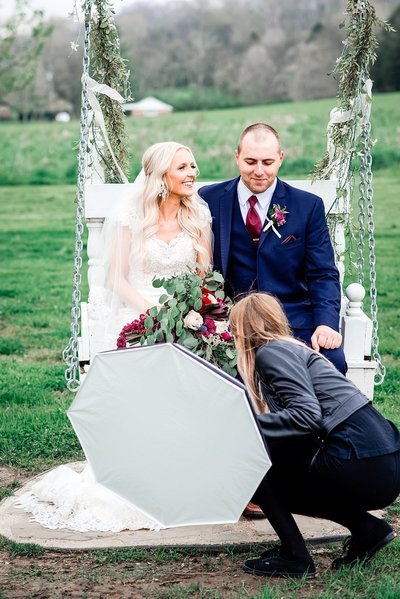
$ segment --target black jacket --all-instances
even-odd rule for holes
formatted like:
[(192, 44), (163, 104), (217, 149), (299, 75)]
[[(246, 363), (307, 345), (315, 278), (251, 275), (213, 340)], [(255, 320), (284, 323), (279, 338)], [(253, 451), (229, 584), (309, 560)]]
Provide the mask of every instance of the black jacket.
[(369, 403), (368, 398), (362, 394), (357, 387), (340, 373), (323, 357), (304, 346), (287, 340), (276, 340), (261, 346), (256, 352), (256, 371), (261, 387), (263, 397), (271, 413), (257, 415), (261, 429), (266, 438), (288, 437), (315, 434), (324, 438), (338, 425), (363, 406)]

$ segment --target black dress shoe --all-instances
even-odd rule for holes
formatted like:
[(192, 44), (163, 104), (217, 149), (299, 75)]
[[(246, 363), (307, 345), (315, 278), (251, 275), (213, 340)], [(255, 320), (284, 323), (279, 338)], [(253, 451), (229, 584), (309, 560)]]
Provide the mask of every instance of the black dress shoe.
[(272, 557), (280, 556), (281, 545), (276, 544), (266, 550), (260, 555), (260, 559), (264, 559)]
[(386, 522), (383, 521), (383, 523), (380, 527), (380, 531), (370, 535), (364, 539), (357, 539), (353, 537), (349, 537), (344, 543), (343, 548), (343, 555), (333, 560), (332, 565), (332, 569), (338, 569), (342, 566), (351, 566), (365, 562), (372, 558), (377, 552), (393, 540), (397, 535)]
[[(298, 578), (312, 578), (316, 576), (316, 571), (314, 563), (311, 557), (300, 559), (290, 560), (283, 557), (279, 554), (279, 548), (273, 548), (263, 553), (260, 558), (251, 559), (246, 561), (242, 568), (246, 572), (260, 576), (273, 577)], [(269, 556), (263, 558), (268, 552)]]

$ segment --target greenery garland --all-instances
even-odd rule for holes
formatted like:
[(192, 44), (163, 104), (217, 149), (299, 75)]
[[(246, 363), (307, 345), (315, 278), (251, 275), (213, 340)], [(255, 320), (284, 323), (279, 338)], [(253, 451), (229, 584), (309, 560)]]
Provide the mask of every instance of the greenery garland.
[[(129, 80), (130, 73), (126, 65), (126, 61), (121, 57), (119, 36), (114, 21), (114, 11), (111, 0), (93, 0), (93, 9), (91, 23), (91, 54), (92, 76), (99, 83), (105, 84), (120, 93), (127, 101), (131, 100)], [(103, 112), (108, 137), (116, 159), (123, 172), (128, 176), (129, 170), (129, 162), (128, 141), (123, 110), (120, 103), (101, 94), (98, 98)], [(96, 148), (100, 155), (104, 165), (106, 182), (121, 183), (121, 177), (108, 150), (104, 152), (97, 144)], [(96, 141), (96, 131), (93, 136)]]
[[(344, 216), (340, 215), (339, 220), (344, 220), (345, 230), (349, 243), (350, 268), (352, 264), (352, 245), (354, 238), (351, 210), (354, 184), (355, 158), (359, 161), (360, 186), (358, 224), (358, 241), (359, 255), (357, 264), (359, 281), (363, 283), (365, 219), (365, 207), (368, 206), (368, 234), (370, 265), (370, 286), (371, 312), (373, 328), (372, 341), (372, 358), (379, 364), (374, 382), (380, 385), (385, 379), (385, 370), (378, 351), (379, 346), (376, 294), (376, 285), (372, 211), (372, 190), (371, 149), (375, 142), (371, 139), (370, 132), (371, 128), (370, 117), (372, 82), (369, 77), (370, 68), (376, 59), (377, 38), (374, 31), (376, 27), (381, 27), (388, 31), (395, 31), (390, 25), (377, 17), (375, 9), (368, 0), (348, 0), (346, 11), (347, 21), (347, 36), (343, 43), (343, 52), (337, 60), (332, 74), (339, 78), (338, 91), (339, 107), (332, 110), (327, 132), (328, 142), (328, 151), (315, 167), (313, 174), (313, 179), (337, 178), (336, 190), (337, 194), (336, 205)], [(335, 232), (338, 216), (333, 214), (327, 218), (332, 240)], [(346, 26), (345, 21), (340, 27)]]
[[(347, 19), (347, 36), (343, 43), (343, 50), (331, 74), (338, 79), (338, 90), (339, 110), (337, 110), (337, 119), (331, 119), (328, 128), (328, 139), (331, 143), (331, 147), (316, 165), (312, 174), (313, 179), (325, 179), (335, 176), (339, 177), (339, 183), (337, 191), (338, 198), (345, 197), (351, 197), (353, 173), (353, 159), (359, 154), (363, 129), (360, 125), (360, 117), (365, 116), (359, 113), (370, 100), (369, 89), (369, 70), (376, 59), (377, 38), (374, 31), (376, 27), (382, 27), (388, 31), (395, 31), (388, 23), (378, 18), (374, 6), (367, 0), (348, 0), (347, 4), (345, 21), (339, 25), (345, 28)], [(340, 119), (340, 112), (343, 117), (347, 111), (349, 117)]]

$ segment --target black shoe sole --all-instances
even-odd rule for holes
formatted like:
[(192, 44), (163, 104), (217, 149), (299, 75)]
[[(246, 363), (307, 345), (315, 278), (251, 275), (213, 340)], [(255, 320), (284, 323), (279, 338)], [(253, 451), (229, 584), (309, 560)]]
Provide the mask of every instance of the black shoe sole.
[(266, 517), (263, 513), (255, 512), (251, 512), (247, 513), (243, 513), (243, 517), (247, 519), (266, 519)]
[(332, 562), (332, 569), (336, 570), (343, 566), (351, 566), (369, 561), (378, 551), (382, 549), (397, 537), (397, 532), (392, 531), (384, 537), (373, 546), (366, 550), (366, 555), (362, 558), (355, 559), (349, 562), (341, 561), (336, 562), (343, 558), (338, 558)]
[(257, 570), (249, 567), (243, 564), (242, 569), (244, 572), (259, 576), (270, 577), (296, 578), (301, 578), (310, 579), (316, 577), (316, 572), (311, 572), (307, 571), (303, 573), (293, 572), (294, 573), (288, 572), (281, 572), (277, 571), (271, 572), (266, 572), (261, 570)]

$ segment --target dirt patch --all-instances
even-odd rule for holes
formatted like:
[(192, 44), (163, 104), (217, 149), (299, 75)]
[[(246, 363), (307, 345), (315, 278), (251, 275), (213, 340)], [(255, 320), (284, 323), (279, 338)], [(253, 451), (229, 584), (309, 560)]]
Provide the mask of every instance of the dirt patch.
[(22, 484), (30, 478), (26, 471), (21, 471), (17, 469), (13, 468), (0, 467), (0, 487), (19, 486), (17, 485)]
[[(70, 551), (44, 550), (36, 546), (15, 546), (0, 538), (0, 599), (68, 599), (73, 598), (86, 599), (193, 599), (243, 599), (247, 597), (259, 597), (265, 587), (276, 590), (279, 597), (289, 596), (285, 589), (286, 583), (280, 579), (266, 579), (244, 573), (240, 568), (244, 560), (260, 552), (259, 548), (250, 553), (238, 548), (231, 548), (221, 552), (211, 549), (160, 549), (144, 550), (128, 548), (124, 550)], [(330, 572), (331, 560), (340, 553), (340, 543), (322, 546), (311, 545), (310, 549), (317, 568), (318, 575), (315, 579), (298, 582), (295, 592), (296, 599), (301, 599), (316, 596), (326, 587), (327, 579), (323, 574)], [(0, 487), (10, 487), (29, 478), (26, 471), (8, 468), (0, 468)], [(400, 532), (400, 516), (392, 516), (392, 525)], [(273, 596), (267, 592), (265, 596)]]
[[(5, 599), (30, 598), (50, 599), (67, 598), (118, 598), (151, 599), (176, 597), (205, 598), (254, 597), (259, 595), (266, 583), (266, 579), (246, 574), (241, 571), (240, 564), (249, 556), (240, 554), (233, 556), (226, 553), (220, 553), (216, 555), (202, 554), (195, 556), (185, 556), (176, 561), (171, 553), (171, 561), (161, 563), (156, 558), (137, 561), (126, 561), (122, 563), (99, 563), (94, 554), (87, 552), (65, 553), (48, 551), (38, 558), (10, 557), (6, 552), (0, 552), (0, 596)], [(297, 592), (297, 597), (307, 597), (316, 593), (321, 587), (318, 579), (302, 583)], [(331, 559), (327, 550), (312, 550), (319, 572), (329, 569)], [(270, 580), (267, 586), (283, 584), (278, 580)]]

